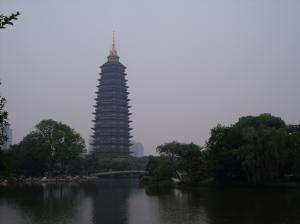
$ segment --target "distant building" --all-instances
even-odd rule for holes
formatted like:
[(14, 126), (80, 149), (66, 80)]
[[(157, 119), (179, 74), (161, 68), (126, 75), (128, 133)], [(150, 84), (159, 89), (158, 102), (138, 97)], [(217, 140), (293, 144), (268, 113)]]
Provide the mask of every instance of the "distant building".
[(1, 146), (0, 145), (1, 149), (8, 150), (12, 144), (12, 130), (9, 125), (5, 127), (4, 130), (3, 134), (7, 137), (6, 142), (2, 145)]
[(93, 150), (93, 142), (94, 140), (92, 136), (90, 136), (88, 140), (88, 144), (87, 149), (88, 152), (92, 152)]
[(93, 131), (94, 129), (92, 147), (95, 154), (101, 157), (128, 157), (130, 154), (129, 147), (130, 149), (130, 122), (129, 117), (131, 114), (129, 111), (130, 106), (128, 104), (129, 100), (128, 96), (126, 74), (124, 65), (119, 62), (119, 57), (116, 50), (114, 40), (109, 54), (107, 62), (101, 66), (101, 70), (98, 88), (94, 115), (95, 115)]
[(144, 148), (142, 144), (143, 143), (132, 141), (131, 144), (132, 144), (130, 148), (131, 156), (136, 157), (143, 157), (144, 155)]

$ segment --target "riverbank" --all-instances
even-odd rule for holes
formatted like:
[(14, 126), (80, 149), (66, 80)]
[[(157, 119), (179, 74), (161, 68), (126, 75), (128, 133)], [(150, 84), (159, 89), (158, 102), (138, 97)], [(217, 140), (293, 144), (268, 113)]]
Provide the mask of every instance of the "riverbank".
[(0, 178), (0, 187), (6, 187), (11, 185), (26, 184), (34, 184), (53, 183), (78, 183), (94, 181), (98, 179), (97, 177), (93, 175), (75, 176), (71, 176), (66, 176), (46, 177), (27, 177), (23, 176), (4, 178)]
[(300, 182), (270, 182), (262, 184), (258, 184), (256, 185), (243, 182), (233, 182), (221, 183), (216, 181), (212, 178), (208, 178), (199, 182), (191, 184), (187, 184), (182, 182), (178, 182), (169, 180), (154, 181), (150, 181), (148, 178), (146, 182), (144, 178), (140, 179), (140, 186), (144, 187), (148, 189), (170, 189), (175, 188), (185, 190), (190, 190), (192, 191), (196, 189), (203, 188), (212, 188), (219, 189), (225, 188), (229, 189), (240, 188), (299, 188), (300, 190)]

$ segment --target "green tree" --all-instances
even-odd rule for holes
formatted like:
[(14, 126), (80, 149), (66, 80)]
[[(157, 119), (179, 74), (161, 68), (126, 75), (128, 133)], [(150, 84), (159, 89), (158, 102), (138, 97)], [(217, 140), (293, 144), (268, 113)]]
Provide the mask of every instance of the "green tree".
[(14, 160), (13, 169), (14, 173), (18, 174), (22, 174), (28, 176), (43, 176), (46, 172), (50, 170), (52, 161), (52, 156), (50, 151), (47, 146), (36, 132), (31, 132), (23, 138), (23, 140), (18, 144), (12, 146), (11, 151), (13, 162)]
[(289, 125), (288, 128), (288, 142), (289, 152), (287, 160), (288, 161), (286, 165), (285, 169), (289, 174), (289, 179), (300, 181), (300, 125)]
[(258, 115), (260, 116), (248, 116), (239, 118), (239, 121), (234, 125), (240, 128), (248, 128), (246, 127), (257, 128), (262, 127), (262, 126), (271, 128), (276, 129), (286, 128), (287, 127), (285, 123), (281, 118), (270, 115), (272, 114), (265, 113), (263, 114)]
[(147, 175), (142, 178), (142, 182), (151, 184), (152, 182), (160, 184), (161, 182), (165, 181), (166, 183), (170, 182), (173, 177), (178, 178), (185, 184), (195, 184), (200, 181), (207, 177), (207, 164), (204, 158), (204, 154), (201, 147), (193, 143), (186, 144), (174, 141), (172, 142), (166, 143), (159, 146), (156, 149), (160, 156), (158, 157), (150, 157), (147, 166)]
[(11, 152), (7, 151), (0, 150), (0, 178), (3, 177), (5, 177), (10, 176), (10, 175), (12, 171), (12, 162), (11, 158), (10, 153)]
[(153, 179), (151, 180), (155, 182), (164, 181), (171, 181), (171, 178), (174, 177), (175, 173), (174, 161), (171, 160), (170, 157), (165, 156), (161, 156), (157, 157), (151, 156), (147, 165), (146, 169), (148, 173), (146, 174), (148, 175)]
[(89, 174), (97, 172), (98, 168), (98, 158), (94, 153), (90, 153), (86, 155), (85, 156), (83, 161), (84, 165), (83, 163), (83, 168), (85, 173)]
[(220, 182), (236, 181), (243, 179), (241, 162), (238, 159), (236, 155), (236, 151), (241, 144), (243, 143), (243, 139), (240, 131), (236, 128), (231, 127), (227, 127), (220, 125), (216, 125), (218, 126), (211, 130), (211, 134), (209, 139), (206, 144), (208, 156), (209, 165), (211, 172), (216, 180)]
[(173, 161), (176, 174), (182, 174), (185, 182), (191, 184), (195, 183), (201, 180), (206, 177), (207, 169), (207, 165), (203, 158), (202, 148), (194, 143), (185, 144), (187, 143), (181, 143), (175, 141), (163, 144), (157, 147), (157, 152), (161, 155), (168, 157)]
[[(7, 135), (6, 137), (4, 133), (4, 129), (8, 124), (8, 119), (7, 121), (8, 114), (6, 110), (3, 108), (5, 108), (6, 100), (4, 97), (0, 96), (0, 147), (4, 144), (7, 139)], [(0, 84), (1, 86), (1, 81)]]
[(282, 180), (287, 174), (288, 170), (291, 151), (300, 151), (292, 146), (296, 139), (291, 140), (288, 131), (287, 126), (281, 118), (275, 117), (269, 114), (262, 114), (258, 116), (249, 116), (240, 118), (238, 122), (230, 127), (218, 126), (211, 131), (211, 135), (206, 146), (208, 150), (210, 163), (215, 179), (222, 182), (231, 181), (240, 181), (255, 184), (260, 184)]
[(176, 176), (175, 175), (175, 172), (174, 161), (172, 161), (170, 157), (162, 155), (160, 156), (150, 156), (146, 167), (147, 174), (142, 176), (140, 179), (140, 183), (145, 186), (150, 187), (167, 187), (172, 186), (172, 177)]
[[(4, 129), (8, 126), (8, 119), (7, 121), (8, 114), (5, 110), (6, 99), (4, 97), (0, 96), (0, 176), (7, 176), (10, 174), (12, 163), (11, 165), (10, 154), (9, 152), (5, 152), (1, 150), (1, 146), (7, 141), (7, 137), (4, 133)], [(2, 14), (0, 14), (0, 29), (4, 29), (7, 25), (13, 25), (12, 20), (17, 20), (17, 16), (21, 15), (18, 11), (16, 14), (11, 14), (10, 16), (6, 16)], [(1, 81), (0, 84), (1, 86)]]
[(287, 134), (285, 129), (278, 130), (276, 129), (264, 126), (256, 128), (248, 128), (243, 131), (244, 144), (240, 146), (236, 153), (238, 157), (241, 162), (243, 170), (246, 176), (247, 181), (255, 184), (268, 182), (275, 181), (282, 179), (285, 173), (285, 165), (287, 161), (289, 150), (287, 143)]
[(30, 133), (17, 145), (13, 147), (14, 157), (20, 161), (16, 165), (17, 171), (22, 172), (27, 171), (26, 175), (41, 175), (46, 172), (59, 173), (59, 174), (72, 172), (77, 166), (80, 161), (79, 161), (85, 151), (85, 144), (83, 138), (71, 128), (67, 125), (50, 119), (48, 120), (44, 120), (35, 126), (35, 130)]
[(98, 169), (101, 170), (131, 170), (136, 169), (136, 163), (133, 158), (103, 158), (98, 160)]

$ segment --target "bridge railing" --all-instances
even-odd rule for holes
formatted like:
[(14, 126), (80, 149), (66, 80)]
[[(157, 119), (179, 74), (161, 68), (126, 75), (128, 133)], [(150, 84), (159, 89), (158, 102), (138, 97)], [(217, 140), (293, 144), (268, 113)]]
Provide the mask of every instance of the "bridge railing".
[(123, 170), (121, 171), (110, 171), (98, 172), (94, 174), (95, 176), (100, 177), (117, 176), (123, 176), (135, 174), (143, 174), (147, 172), (143, 170)]

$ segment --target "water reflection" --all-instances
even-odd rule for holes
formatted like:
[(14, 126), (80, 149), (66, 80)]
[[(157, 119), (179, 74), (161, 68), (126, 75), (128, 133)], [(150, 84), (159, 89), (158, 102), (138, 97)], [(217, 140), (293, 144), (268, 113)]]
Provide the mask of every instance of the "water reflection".
[(82, 190), (76, 185), (55, 185), (51, 184), (44, 186), (39, 185), (25, 186), (18, 186), (10, 188), (1, 189), (0, 196), (0, 223), (46, 223), (44, 224), (53, 223), (71, 223), (73, 219), (77, 219), (82, 220), (83, 216), (77, 216), (82, 206), (87, 207), (84, 205), (88, 204), (88, 199), (84, 197)]
[[(209, 223), (207, 219), (206, 213), (202, 206), (193, 206), (192, 202), (193, 200), (192, 195), (188, 194), (176, 189), (167, 191), (159, 189), (156, 195), (155, 192), (155, 188), (150, 191), (145, 192), (141, 190), (137, 195), (130, 198), (130, 206), (129, 204), (130, 212), (130, 219), (129, 223), (135, 224), (142, 223), (154, 223), (169, 224), (173, 223), (177, 224), (188, 223), (202, 223), (204, 224)], [(139, 206), (141, 208), (138, 213), (133, 210)]]
[(89, 192), (93, 202), (92, 210), (93, 218), (93, 223), (97, 224), (100, 223), (111, 223), (122, 224), (128, 223), (127, 215), (128, 213), (128, 200), (130, 193), (137, 185), (136, 180), (132, 179), (124, 179), (101, 179), (97, 185), (89, 185), (84, 189)]
[(285, 189), (281, 188), (265, 189), (250, 189), (245, 188), (241, 189), (217, 189), (202, 191), (198, 191), (193, 194), (194, 198), (198, 203), (201, 202), (205, 208), (209, 217), (210, 223), (266, 223), (282, 224), (283, 223), (299, 223), (300, 217), (299, 209), (300, 203), (300, 193), (298, 189)]
[(247, 223), (264, 224), (268, 223), (277, 224), (287, 223), (292, 224), (300, 222), (300, 190), (279, 188), (269, 189), (211, 189), (205, 188), (192, 191), (148, 189), (139, 188), (136, 179), (108, 179), (93, 183), (88, 183), (77, 185), (69, 184), (37, 186), (26, 186), (10, 188), (0, 188), (0, 224), (30, 223), (35, 224), (70, 224), (141, 224), (148, 224), (152, 223), (163, 224), (180, 224), (184, 223), (217, 224), (229, 223), (234, 224)]
[[(254, 224), (264, 224), (268, 223), (277, 224), (296, 224), (300, 223), (300, 189), (282, 188), (261, 189), (241, 188), (226, 189), (222, 188), (203, 188), (201, 189), (184, 191), (180, 190), (164, 191), (152, 189), (145, 192), (141, 191), (139, 196), (135, 197), (131, 197), (130, 201), (131, 205), (130, 222), (135, 224), (140, 223), (183, 223), (220, 224), (226, 223), (235, 224)], [(138, 205), (142, 208), (143, 217), (131, 211)]]

